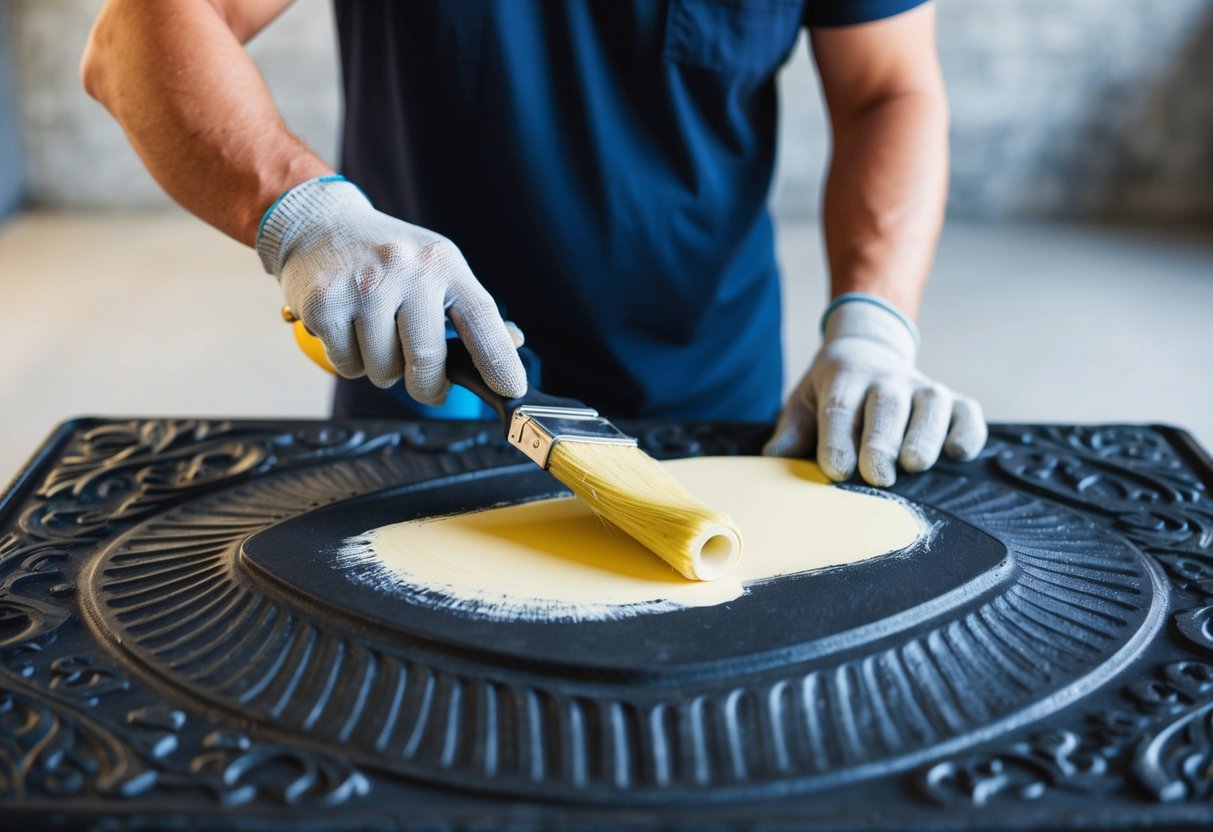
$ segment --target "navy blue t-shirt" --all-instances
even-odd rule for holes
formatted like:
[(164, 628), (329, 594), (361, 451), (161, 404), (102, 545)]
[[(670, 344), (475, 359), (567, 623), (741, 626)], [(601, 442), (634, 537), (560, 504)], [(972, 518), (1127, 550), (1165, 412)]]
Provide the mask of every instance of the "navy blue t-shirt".
[[(365, 191), (378, 209), (444, 234), (459, 246), (477, 277), (524, 332), (542, 363), (543, 390), (583, 400), (609, 416), (764, 421), (776, 416), (781, 393), (780, 301), (768, 198), (776, 141), (776, 72), (789, 56), (802, 25), (845, 25), (891, 16), (924, 0), (574, 0), (542, 3), (525, 0), (335, 0), (344, 76), (345, 110), (342, 172)], [(338, 415), (385, 415), (393, 400), (407, 400), (402, 384), (385, 394), (363, 380), (341, 383)]]

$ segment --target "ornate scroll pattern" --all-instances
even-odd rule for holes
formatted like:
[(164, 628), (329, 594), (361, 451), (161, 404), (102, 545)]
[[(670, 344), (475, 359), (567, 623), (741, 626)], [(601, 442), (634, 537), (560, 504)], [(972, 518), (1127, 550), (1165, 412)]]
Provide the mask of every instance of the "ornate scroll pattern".
[(136, 420), (98, 425), (79, 434), (36, 492), (36, 498), (19, 521), (26, 536), (52, 540), (70, 540), (88, 537), (117, 523), (136, 520), (219, 487), (226, 487), (260, 474), (293, 469), (336, 458), (347, 460), (399, 447), (441, 454), (490, 444), (485, 431), (412, 425), (398, 431), (375, 434), (336, 425), (303, 424), (295, 430), (257, 429), (221, 421)]
[[(483, 428), (445, 425), (395, 425), (396, 430), (355, 430), (338, 425), (304, 424), (291, 428), (193, 420), (129, 420), (82, 428), (71, 438), (56, 465), (32, 493), (12, 528), (0, 537), (0, 797), (59, 796), (129, 797), (152, 792), (192, 792), (229, 806), (262, 800), (293, 805), (335, 805), (368, 793), (369, 780), (342, 759), (221, 731), (201, 740), (190, 754), (180, 735), (187, 721), (183, 711), (152, 706), (132, 709), (121, 725), (106, 725), (96, 706), (131, 691), (131, 679), (98, 654), (49, 654), (59, 636), (77, 633), (74, 574), (89, 551), (142, 519), (258, 476), (344, 460), (325, 499), (337, 499), (398, 482), (513, 461)], [(320, 505), (315, 494), (299, 494), (307, 506)], [(349, 465), (361, 468), (357, 477), (347, 474)]]
[[(19, 799), (27, 796), (124, 798), (182, 791), (199, 791), (224, 807), (263, 800), (286, 805), (335, 806), (370, 791), (366, 777), (341, 758), (273, 744), (254, 742), (240, 732), (215, 732), (207, 735), (193, 755), (171, 755), (178, 747), (178, 735), (187, 722), (183, 712), (165, 710), (167, 720), (145, 708), (132, 711), (125, 722), (135, 727), (134, 737), (112, 729), (53, 696), (44, 696), (31, 688), (0, 687), (0, 798)], [(154, 742), (139, 743), (139, 732), (156, 734)]]
[(1142, 709), (1160, 712), (1170, 715), (1160, 725), (1154, 726), (1138, 740), (1133, 752), (1132, 767), (1137, 780), (1159, 801), (1206, 800), (1213, 794), (1213, 663), (1184, 661), (1168, 664), (1161, 670), (1161, 681), (1130, 689), (1137, 697)]
[(1081, 793), (1109, 788), (1107, 758), (1082, 746), (1082, 738), (1069, 731), (1039, 733), (1022, 742), (1015, 743), (997, 755), (975, 755), (937, 765), (928, 770), (924, 778), (926, 794), (941, 803), (985, 806), (999, 797), (1012, 797), (1022, 800), (1032, 800), (1043, 796), (1048, 788), (1060, 788)]
[[(70, 617), (71, 604), (48, 602), (23, 588), (62, 578), (61, 563), (140, 519), (209, 492), (273, 471), (294, 470), (333, 460), (373, 459), (368, 465), (378, 468), (357, 485), (364, 489), (512, 461), (511, 451), (495, 442), (485, 428), (450, 425), (408, 425), (377, 433), (337, 425), (305, 423), (292, 430), (198, 420), (134, 420), (102, 424), (81, 430), (68, 445), (58, 463), (39, 486), (18, 519), (15, 529), (0, 537), (0, 648), (30, 643), (51, 634)], [(61, 584), (50, 593), (60, 598), (71, 593), (71, 584)]]
[[(1022, 800), (1042, 797), (1050, 788), (1071, 791), (1106, 790), (1124, 785), (1127, 773), (1159, 801), (1204, 799), (1213, 791), (1213, 763), (1210, 714), (1213, 710), (1213, 665), (1193, 660), (1160, 665), (1153, 680), (1127, 685), (1120, 694), (1134, 704), (1133, 709), (1111, 708), (1089, 714), (1084, 725), (1063, 733), (1067, 742), (1058, 744), (1055, 732), (987, 752), (946, 761), (929, 768), (919, 779), (927, 794), (939, 802), (983, 805), (998, 798)], [(1178, 594), (1174, 628), (1193, 648), (1213, 653), (1213, 511), (1205, 483), (1195, 476), (1165, 437), (1150, 428), (1114, 426), (1095, 428), (1041, 428), (995, 431), (1003, 443), (992, 445), (988, 454), (1003, 475), (1055, 499), (1108, 518), (1113, 529), (1163, 566), (1173, 578)], [(1086, 766), (1064, 765), (1059, 752), (1086, 762)]]
[(1106, 792), (1123, 786), (1125, 767), (1160, 802), (1207, 798), (1213, 787), (1213, 744), (1209, 743), (1210, 715), (1213, 710), (1213, 664), (1196, 661), (1176, 661), (1162, 666), (1152, 678), (1132, 683), (1121, 691), (1132, 708), (1111, 708), (1090, 714), (1079, 730), (1041, 733), (994, 751), (968, 755), (937, 764), (922, 774), (920, 782), (926, 794), (940, 803), (986, 805), (998, 799), (1031, 800), (1044, 797), (1052, 788), (1077, 793)]
[(239, 731), (217, 731), (209, 734), (202, 740), (202, 750), (190, 760), (184, 770), (160, 773), (158, 784), (167, 790), (202, 791), (224, 806), (239, 806), (259, 800), (268, 800), (282, 805), (330, 807), (340, 805), (370, 792), (370, 784), (366, 777), (345, 760), (328, 755), (311, 753), (279, 744), (255, 743)]
[(0, 683), (0, 797), (21, 798), (31, 794), (54, 797), (67, 797), (82, 794), (101, 796), (130, 796), (144, 791), (154, 780), (130, 744), (98, 722), (63, 706), (55, 699)]
[(1195, 646), (1213, 653), (1213, 505), (1204, 482), (1197, 478), (1161, 434), (1148, 428), (1125, 426), (1068, 428), (1053, 427), (1006, 432), (1011, 441), (993, 455), (998, 469), (1017, 483), (1046, 493), (1052, 498), (1110, 518), (1116, 530), (1157, 560), (1181, 581), (1181, 587), (1200, 600), (1196, 606), (1180, 609), (1175, 615), (1177, 627)]
[[(39, 646), (70, 618), (70, 611), (59, 603), (42, 599), (33, 591), (36, 587), (61, 578), (60, 564), (70, 553), (70, 549), (42, 540), (25, 541), (16, 535), (10, 534), (0, 539), (0, 575), (4, 576), (0, 588), (0, 651), (23, 646)], [(61, 585), (58, 595), (66, 594), (67, 586)]]
[(813, 660), (746, 677), (688, 683), (671, 695), (567, 681), (555, 688), (549, 677), (475, 666), (419, 645), (370, 644), (300, 606), (274, 599), (242, 573), (239, 544), (258, 529), (354, 488), (363, 468), (343, 462), (282, 477), (260, 479), (159, 514), (153, 523), (140, 525), (99, 561), (85, 593), (91, 620), (104, 621), (104, 633), (153, 674), (254, 720), (342, 745), (364, 763), (447, 785), (502, 793), (649, 799), (656, 796), (728, 791), (753, 794), (859, 779), (913, 760), (931, 748), (961, 741), (968, 733), (1063, 703), (1068, 685), (1116, 669), (1123, 646), (1154, 625), (1151, 577), (1137, 553), (1107, 536), (1093, 535), (1083, 517), (1021, 494), (957, 477), (920, 478), (917, 485), (937, 507), (974, 520), (1012, 547), (1016, 576), (987, 600), (961, 605), (950, 621), (842, 660)]

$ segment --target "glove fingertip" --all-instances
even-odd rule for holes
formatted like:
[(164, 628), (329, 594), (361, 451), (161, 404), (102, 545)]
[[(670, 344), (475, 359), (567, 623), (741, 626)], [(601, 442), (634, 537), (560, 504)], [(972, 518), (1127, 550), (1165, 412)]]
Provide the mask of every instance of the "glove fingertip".
[(505, 398), (510, 399), (520, 398), (526, 394), (528, 390), (528, 386), (524, 380), (521, 384), (490, 384), (490, 387), (497, 393)]
[(979, 443), (968, 436), (956, 439), (950, 439), (945, 444), (944, 450), (946, 455), (953, 460), (965, 462), (975, 459), (980, 453), (984, 445), (984, 440)]
[(448, 382), (434, 394), (431, 400), (427, 404), (434, 407), (442, 407), (447, 401), (451, 386), (449, 382)]
[(870, 450), (865, 450), (861, 455), (858, 465), (862, 479), (870, 485), (877, 487), (888, 487), (894, 484), (896, 480), (896, 465), (892, 456), (882, 452)]
[(354, 380), (365, 377), (367, 374), (364, 368), (360, 366), (342, 365), (330, 359), (330, 363), (339, 376), (345, 379)]
[(899, 455), (899, 463), (904, 470), (910, 473), (918, 473), (927, 470), (933, 466), (938, 458), (938, 448), (933, 454), (922, 448), (912, 446), (903, 448)]
[(422, 386), (406, 383), (406, 388), (410, 397), (421, 404), (433, 407), (442, 406), (446, 401), (451, 384), (444, 378), (440, 384)]
[(976, 458), (982, 451), (988, 438), (988, 429), (983, 422), (976, 426), (973, 426), (966, 430), (953, 430), (947, 438), (944, 444), (944, 452), (949, 458), (959, 461), (970, 461)]
[(762, 454), (766, 456), (793, 458), (802, 458), (808, 456), (816, 439), (816, 435), (811, 422), (799, 422), (794, 419), (779, 426), (770, 440), (763, 446)]
[(761, 451), (762, 456), (769, 456), (780, 457), (788, 455), (787, 450), (790, 444), (790, 439), (789, 435), (792, 431), (785, 431), (784, 433), (772, 438), (765, 443)]
[(490, 388), (497, 394), (509, 399), (522, 397), (527, 393), (529, 386), (527, 377), (521, 361), (514, 356), (514, 362), (505, 362), (503, 366), (499, 364), (492, 365), (481, 371), (481, 375)]
[(401, 379), (402, 375), (397, 375), (388, 377), (378, 376), (367, 376), (375, 387), (386, 390), (394, 386)]
[(855, 471), (856, 463), (854, 453), (840, 448), (826, 448), (818, 454), (818, 466), (827, 477), (836, 482), (841, 482), (850, 478)]

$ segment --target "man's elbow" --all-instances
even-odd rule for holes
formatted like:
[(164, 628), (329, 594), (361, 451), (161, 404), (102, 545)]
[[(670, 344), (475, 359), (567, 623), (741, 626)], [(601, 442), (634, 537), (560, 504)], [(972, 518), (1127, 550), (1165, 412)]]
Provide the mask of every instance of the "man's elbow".
[(80, 79), (84, 89), (90, 96), (108, 107), (115, 76), (121, 73), (117, 63), (122, 60), (124, 51), (129, 56), (131, 44), (138, 37), (139, 29), (151, 15), (148, 8), (136, 0), (106, 0), (94, 22), (81, 58), (79, 69)]
[(81, 59), (79, 69), (80, 79), (86, 93), (95, 99), (104, 103), (106, 70), (106, 66), (109, 59), (109, 50), (106, 45), (112, 40), (106, 13), (104, 9), (92, 28)]
[(80, 79), (84, 89), (88, 95), (97, 100), (101, 100), (101, 94), (104, 72), (103, 63), (91, 40), (84, 51), (79, 68)]

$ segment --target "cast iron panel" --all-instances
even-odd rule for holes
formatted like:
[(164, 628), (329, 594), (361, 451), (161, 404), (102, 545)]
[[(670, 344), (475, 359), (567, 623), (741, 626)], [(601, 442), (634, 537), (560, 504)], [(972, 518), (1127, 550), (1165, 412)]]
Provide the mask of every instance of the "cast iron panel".
[[(335, 566), (334, 542), (383, 522), (548, 495), (559, 488), (479, 425), (131, 421), (78, 421), (60, 429), (0, 504), (0, 825), (286, 828), (680, 826), (830, 828), (1131, 826), (1213, 824), (1213, 512), (1209, 460), (1181, 431), (1135, 427), (997, 427), (982, 459), (903, 479), (894, 490), (919, 505), (940, 530), (930, 547), (760, 586), (728, 605), (597, 622), (500, 622), (387, 598)], [(633, 425), (655, 456), (756, 452), (766, 431), (760, 426)]]

